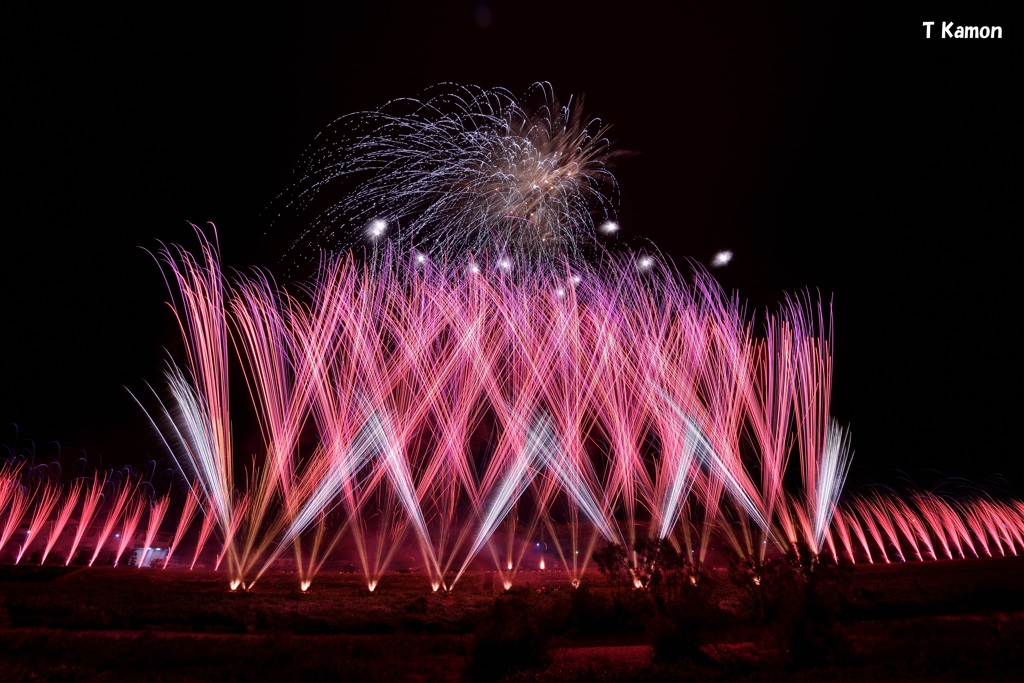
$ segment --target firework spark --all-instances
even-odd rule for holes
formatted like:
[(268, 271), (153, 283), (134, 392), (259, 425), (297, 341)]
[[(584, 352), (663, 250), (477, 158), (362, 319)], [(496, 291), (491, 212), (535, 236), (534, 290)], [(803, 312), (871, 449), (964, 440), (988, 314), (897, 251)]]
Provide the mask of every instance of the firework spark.
[(728, 250), (724, 250), (716, 253), (713, 258), (711, 264), (712, 267), (717, 268), (723, 267), (729, 264), (733, 258), (733, 252)]

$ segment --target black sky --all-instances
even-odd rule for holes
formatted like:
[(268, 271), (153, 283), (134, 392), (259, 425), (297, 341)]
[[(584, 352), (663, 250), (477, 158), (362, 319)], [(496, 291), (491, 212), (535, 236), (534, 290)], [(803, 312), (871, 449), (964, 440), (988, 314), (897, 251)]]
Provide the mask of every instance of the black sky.
[[(623, 231), (651, 239), (675, 259), (707, 262), (718, 248), (734, 250), (735, 261), (717, 274), (723, 283), (760, 308), (799, 288), (816, 288), (834, 300), (836, 344), (834, 414), (853, 429), (856, 481), (892, 480), (900, 470), (925, 480), (930, 470), (977, 480), (1003, 473), (1021, 490), (1024, 474), (1019, 437), (1020, 346), (1016, 320), (1020, 290), (1015, 243), (1020, 226), (1023, 21), (1015, 3), (938, 10), (933, 3), (887, 16), (854, 5), (822, 8), (807, 2), (781, 9), (681, 8), (684, 3), (541, 3), (399, 2), (354, 10), (341, 3), (237, 12), (76, 9), (3, 10), (5, 208), (0, 246), (0, 443), (22, 446), (30, 438), (44, 457), (58, 442), (110, 467), (164, 455), (127, 392), (156, 381), (175, 334), (159, 269), (143, 249), (162, 241), (196, 244), (187, 221), (216, 223), (227, 265), (276, 267), (289, 227), (271, 223), (273, 198), (287, 187), (302, 150), (335, 118), (449, 81), (525, 91), (532, 81), (549, 80), (560, 96), (585, 93), (588, 112), (611, 123), (616, 147), (637, 152), (619, 166)], [(922, 21), (1003, 25), (1000, 41), (924, 40)]]

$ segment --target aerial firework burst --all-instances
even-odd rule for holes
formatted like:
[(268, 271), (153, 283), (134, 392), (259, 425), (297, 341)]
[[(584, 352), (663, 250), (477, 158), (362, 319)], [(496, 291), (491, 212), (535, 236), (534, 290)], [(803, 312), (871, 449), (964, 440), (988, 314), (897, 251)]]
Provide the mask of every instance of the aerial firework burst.
[(344, 116), (322, 135), (305, 159), (287, 213), (313, 213), (312, 223), (294, 240), (291, 250), (299, 256), (318, 257), (316, 250), (332, 252), (358, 242), (392, 240), (445, 259), (468, 253), (505, 258), (520, 265), (581, 254), (595, 243), (599, 225), (613, 225), (617, 203), (617, 183), (609, 167), (619, 153), (611, 150), (606, 125), (584, 116), (581, 97), (562, 106), (548, 83), (536, 83), (521, 100), (506, 90), (452, 85), (437, 86), (421, 100), (398, 99), (377, 110)]

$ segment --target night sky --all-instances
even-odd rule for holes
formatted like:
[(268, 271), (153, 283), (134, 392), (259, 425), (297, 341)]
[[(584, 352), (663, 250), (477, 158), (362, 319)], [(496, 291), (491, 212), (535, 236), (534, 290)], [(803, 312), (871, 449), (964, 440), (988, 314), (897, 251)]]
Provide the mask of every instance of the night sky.
[[(678, 9), (687, 3), (619, 3), (620, 9), (601, 9), (600, 3), (450, 2), (440, 9), (398, 0), (359, 10), (333, 6), (220, 13), (95, 8), (2, 10), (6, 175), (0, 247), (0, 443), (52, 458), (58, 446), (106, 467), (167, 457), (129, 393), (158, 382), (167, 353), (178, 348), (162, 276), (146, 250), (161, 240), (196, 246), (189, 222), (216, 224), (227, 266), (280, 268), (281, 248), (300, 228), (271, 218), (305, 147), (334, 119), (449, 81), (524, 92), (533, 81), (549, 80), (561, 98), (584, 93), (588, 113), (611, 123), (615, 148), (636, 152), (618, 165), (623, 233), (650, 239), (680, 264), (689, 257), (707, 264), (718, 249), (732, 249), (735, 261), (715, 274), (756, 308), (773, 304), (786, 292), (815, 287), (834, 301), (836, 349), (833, 413), (853, 429), (855, 483), (962, 478), (988, 483), (1001, 474), (1024, 490), (1020, 425), (1019, 249), (1021, 174), (1022, 15), (1013, 3), (939, 10), (931, 3), (890, 16), (850, 7), (782, 9)], [(1002, 41), (925, 40), (922, 21), (1004, 26)]]

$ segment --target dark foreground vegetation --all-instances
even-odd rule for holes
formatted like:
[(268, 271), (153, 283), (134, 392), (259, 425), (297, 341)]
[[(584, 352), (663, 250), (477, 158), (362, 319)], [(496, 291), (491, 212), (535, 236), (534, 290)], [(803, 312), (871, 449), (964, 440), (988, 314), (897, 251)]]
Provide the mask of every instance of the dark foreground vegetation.
[[(294, 574), (269, 574), (250, 592), (229, 592), (223, 574), (166, 570), (0, 567), (0, 681), (305, 681), (550, 681), (973, 680), (1020, 680), (1024, 666), (1024, 558), (834, 567), (787, 560), (708, 571), (675, 564), (648, 547), (651, 563), (638, 574), (625, 571), (622, 551), (609, 547), (595, 558), (596, 566), (579, 589), (571, 589), (563, 573), (524, 572), (507, 593), (492, 573), (465, 576), (451, 593), (431, 593), (425, 577), (407, 574), (387, 575), (372, 595), (357, 574), (322, 574), (307, 594), (299, 591)], [(632, 588), (638, 577), (646, 588)]]

